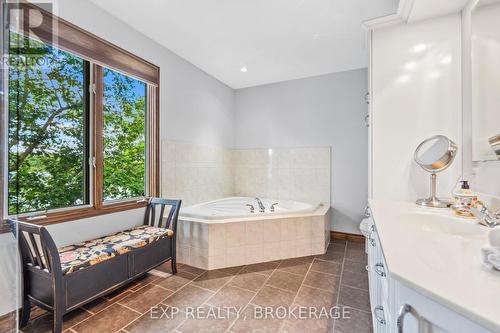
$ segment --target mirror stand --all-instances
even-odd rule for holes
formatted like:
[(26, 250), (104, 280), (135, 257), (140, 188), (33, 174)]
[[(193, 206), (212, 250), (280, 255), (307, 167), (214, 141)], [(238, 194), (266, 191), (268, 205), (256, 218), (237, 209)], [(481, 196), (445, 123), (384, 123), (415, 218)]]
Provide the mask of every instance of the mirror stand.
[(453, 204), (450, 200), (438, 198), (436, 194), (437, 184), (437, 174), (433, 171), (430, 176), (431, 176), (431, 197), (424, 199), (418, 199), (416, 202), (417, 205), (428, 207), (439, 208), (447, 208), (449, 207)]

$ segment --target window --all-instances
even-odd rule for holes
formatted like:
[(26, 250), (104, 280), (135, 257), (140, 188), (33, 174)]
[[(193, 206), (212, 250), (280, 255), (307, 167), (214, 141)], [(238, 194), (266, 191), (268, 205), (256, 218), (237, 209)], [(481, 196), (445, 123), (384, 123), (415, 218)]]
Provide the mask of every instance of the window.
[(109, 69), (104, 69), (104, 105), (103, 109), (104, 127), (103, 133), (104, 149), (103, 197), (105, 201), (128, 198), (141, 197), (145, 195), (145, 139), (146, 91), (146, 84), (133, 78)]
[[(8, 177), (8, 213), (13, 214), (89, 204), (88, 187), (87, 148), (88, 138), (85, 126), (88, 113), (88, 62), (72, 54), (15, 33), (10, 32), (9, 96)], [(38, 51), (31, 53), (30, 48)]]
[(2, 142), (8, 153), (8, 161), (2, 167), (8, 168), (8, 180), (0, 184), (8, 190), (7, 214), (42, 224), (57, 222), (145, 206), (144, 197), (159, 195), (159, 141), (158, 94), (159, 68), (31, 4), (23, 3), (12, 4), (26, 20), (36, 10), (42, 15), (44, 24), (34, 28), (31, 24), (18, 25), (7, 32), (9, 61), (7, 86), (8, 90), (8, 122), (0, 124), (0, 131), (5, 125), (8, 136), (7, 143)]

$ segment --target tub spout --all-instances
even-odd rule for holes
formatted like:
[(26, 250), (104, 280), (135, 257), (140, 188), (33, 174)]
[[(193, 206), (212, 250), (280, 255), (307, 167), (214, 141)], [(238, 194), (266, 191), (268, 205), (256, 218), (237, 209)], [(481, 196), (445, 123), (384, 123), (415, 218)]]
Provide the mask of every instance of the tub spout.
[(258, 203), (259, 207), (259, 211), (263, 213), (264, 211), (265, 213), (265, 207), (262, 202), (260, 198), (256, 197), (255, 199)]

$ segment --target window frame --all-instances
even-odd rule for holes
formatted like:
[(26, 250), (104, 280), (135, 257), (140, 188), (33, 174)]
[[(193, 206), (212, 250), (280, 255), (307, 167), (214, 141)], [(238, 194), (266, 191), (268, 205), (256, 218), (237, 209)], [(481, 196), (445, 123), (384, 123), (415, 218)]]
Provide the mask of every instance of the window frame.
[[(61, 49), (72, 53), (90, 62), (90, 80), (89, 94), (86, 98), (90, 106), (89, 110), (87, 131), (89, 134), (87, 146), (89, 159), (87, 167), (89, 180), (86, 190), (90, 200), (89, 204), (14, 215), (17, 219), (39, 224), (51, 224), (116, 212), (145, 207), (147, 203), (147, 197), (159, 196), (159, 163), (160, 145), (159, 136), (159, 88), (160, 68), (62, 19), (30, 3), (23, 3), (9, 4), (22, 9), (23, 16), (30, 15), (30, 10), (35, 9), (43, 15), (43, 22), (35, 38)], [(145, 196), (108, 201), (104, 201), (103, 194), (103, 173), (104, 169), (103, 142), (103, 106), (104, 91), (103, 66), (146, 82), (145, 141)], [(8, 184), (5, 165), (2, 165), (3, 171), (0, 178), (3, 196), (1, 213), (3, 218), (7, 217), (6, 202), (9, 198), (5, 195)], [(8, 113), (8, 105), (3, 100), (1, 106), (2, 115)], [(22, 26), (18, 33), (31, 37), (32, 31), (26, 31)], [(1, 154), (8, 154), (5, 149), (7, 142), (2, 142)], [(5, 89), (5, 73), (2, 73), (3, 92)], [(0, 131), (5, 131), (5, 121), (1, 122)], [(93, 45), (91, 49), (85, 49), (83, 45)], [(7, 99), (8, 94), (3, 94), (3, 99)], [(4, 30), (1, 38), (6, 38)], [(53, 38), (57, 43), (49, 43)], [(2, 132), (2, 140), (6, 136)], [(3, 46), (5, 52), (5, 42)]]

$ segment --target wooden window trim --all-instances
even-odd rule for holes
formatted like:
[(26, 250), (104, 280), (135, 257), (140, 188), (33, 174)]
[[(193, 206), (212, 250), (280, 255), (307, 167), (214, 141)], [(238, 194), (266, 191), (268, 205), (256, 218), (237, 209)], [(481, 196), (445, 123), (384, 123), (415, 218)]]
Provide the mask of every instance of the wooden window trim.
[(37, 6), (36, 3), (30, 3), (25, 1), (21, 1), (16, 3), (8, 3), (9, 9), (21, 9), (25, 18), (25, 22), (29, 22), (31, 16), (36, 22), (40, 21), (38, 17), (41, 13), (42, 17), (41, 24), (37, 27), (28, 27), (26, 23), (21, 27), (19, 32), (26, 36), (41, 40), (46, 43), (53, 44), (54, 40), (57, 47), (72, 53), (86, 60), (124, 73), (154, 85), (159, 85), (159, 67), (79, 27)]
[[(93, 81), (95, 88), (92, 117), (92, 143), (90, 155), (95, 157), (96, 167), (90, 168), (92, 186), (91, 205), (72, 207), (44, 212), (37, 212), (36, 215), (46, 215), (44, 219), (30, 220), (32, 213), (18, 214), (17, 219), (41, 225), (45, 225), (76, 220), (122, 211), (146, 207), (147, 201), (134, 198), (113, 202), (105, 203), (103, 199), (103, 86), (103, 66), (122, 72), (147, 83), (146, 134), (146, 182), (145, 186), (146, 198), (158, 196), (160, 192), (160, 157), (159, 124), (160, 120), (159, 111), (159, 92), (160, 68), (115, 45), (108, 42), (30, 3), (24, 2), (8, 5), (23, 9), (24, 14), (30, 13), (29, 9), (35, 9), (43, 14), (43, 22), (36, 32), (36, 38), (48, 43), (52, 42), (52, 34), (55, 34), (57, 42), (55, 46), (79, 56), (93, 63)], [(0, 179), (3, 194), (6, 181), (3, 172)], [(24, 35), (32, 37), (31, 31), (23, 30)], [(56, 25), (56, 29), (51, 28)]]

